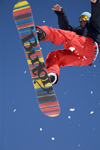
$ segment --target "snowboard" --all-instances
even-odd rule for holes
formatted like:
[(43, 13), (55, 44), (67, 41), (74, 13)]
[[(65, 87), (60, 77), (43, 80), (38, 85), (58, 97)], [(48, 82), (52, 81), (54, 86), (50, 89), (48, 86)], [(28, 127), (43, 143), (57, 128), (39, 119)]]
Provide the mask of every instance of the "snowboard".
[(15, 4), (13, 11), (13, 15), (17, 29), (19, 33), (20, 39), (21, 39), (25, 54), (30, 72), (36, 95), (38, 102), (39, 107), (42, 112), (46, 115), (50, 117), (54, 117), (59, 115), (60, 113), (60, 106), (53, 88), (49, 78), (48, 75), (47, 70), (42, 53), (38, 39), (36, 31), (33, 17), (31, 9), (29, 3), (25, 0), (21, 0)]

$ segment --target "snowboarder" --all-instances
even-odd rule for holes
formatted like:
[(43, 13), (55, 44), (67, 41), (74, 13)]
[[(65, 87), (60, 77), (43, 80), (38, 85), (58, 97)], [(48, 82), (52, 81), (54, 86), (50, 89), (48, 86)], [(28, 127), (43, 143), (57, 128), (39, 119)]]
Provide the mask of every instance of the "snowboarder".
[(59, 29), (51, 28), (47, 26), (36, 26), (36, 28), (38, 36), (39, 41), (51, 41), (53, 44), (58, 45), (63, 44), (64, 48), (59, 50), (53, 51), (50, 53), (48, 55), (46, 59), (46, 64), (48, 72), (49, 77), (50, 75), (51, 82), (52, 84), (56, 84), (58, 80), (60, 71), (60, 67), (71, 66), (83, 66), (92, 65), (92, 64), (95, 60), (99, 52), (100, 48), (100, 1), (98, 0), (90, 0), (91, 2), (91, 15), (89, 12), (85, 12), (81, 14), (79, 18), (80, 26), (76, 28), (70, 25), (69, 24), (68, 20), (62, 8), (58, 4), (52, 8), (54, 10), (58, 17)]

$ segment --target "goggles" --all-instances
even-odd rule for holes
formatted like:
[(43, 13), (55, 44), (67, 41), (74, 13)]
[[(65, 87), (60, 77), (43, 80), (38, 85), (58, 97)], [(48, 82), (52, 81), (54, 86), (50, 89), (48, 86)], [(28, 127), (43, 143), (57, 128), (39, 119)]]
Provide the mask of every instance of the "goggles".
[(82, 20), (87, 21), (89, 20), (87, 16), (88, 15), (81, 15), (79, 19), (80, 23)]

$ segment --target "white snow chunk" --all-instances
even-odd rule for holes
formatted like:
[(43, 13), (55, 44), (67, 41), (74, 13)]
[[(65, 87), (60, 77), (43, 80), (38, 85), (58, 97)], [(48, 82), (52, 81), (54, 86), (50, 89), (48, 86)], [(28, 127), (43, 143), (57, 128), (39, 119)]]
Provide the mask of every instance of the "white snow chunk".
[(80, 146), (80, 145), (81, 144), (77, 145)]
[(72, 52), (76, 49), (74, 47), (72, 47), (69, 48)]
[(84, 59), (88, 59), (84, 56), (83, 57)]
[(93, 94), (93, 91), (91, 91), (91, 94)]
[(26, 70), (25, 69), (24, 74), (26, 74)]
[(53, 137), (50, 139), (55, 140), (55, 138)]
[(96, 67), (96, 65), (93, 66)]
[(40, 128), (40, 131), (42, 131), (42, 128)]
[(95, 111), (91, 111), (90, 114), (93, 114), (94, 112)]
[(65, 95), (68, 95), (66, 94), (68, 93), (64, 92)]
[(68, 119), (71, 119), (71, 116), (68, 116)]
[(45, 23), (45, 21), (42, 22)]
[(70, 108), (70, 111), (75, 111), (75, 108)]
[(16, 112), (16, 109), (14, 109), (13, 112)]

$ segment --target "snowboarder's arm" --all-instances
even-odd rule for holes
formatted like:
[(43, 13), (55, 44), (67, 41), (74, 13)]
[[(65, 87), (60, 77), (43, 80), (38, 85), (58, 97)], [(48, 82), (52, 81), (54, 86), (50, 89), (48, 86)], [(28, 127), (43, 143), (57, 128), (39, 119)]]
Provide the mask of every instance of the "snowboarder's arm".
[(96, 0), (90, 0), (91, 2), (96, 3), (98, 1)]
[(52, 10), (57, 11), (61, 11), (62, 9), (63, 8), (59, 5), (57, 4), (53, 6), (55, 8), (52, 8)]
[(67, 17), (64, 12), (62, 8), (62, 7), (57, 4), (53, 7), (55, 8), (51, 8), (54, 10), (58, 17), (58, 21), (59, 27), (60, 29), (74, 31), (75, 30), (73, 26), (69, 25), (69, 23)]
[(93, 0), (90, 0), (91, 2), (91, 12), (90, 25), (91, 23), (93, 27), (99, 32), (100, 28), (100, 1), (98, 0), (94, 0), (96, 2), (93, 2)]

